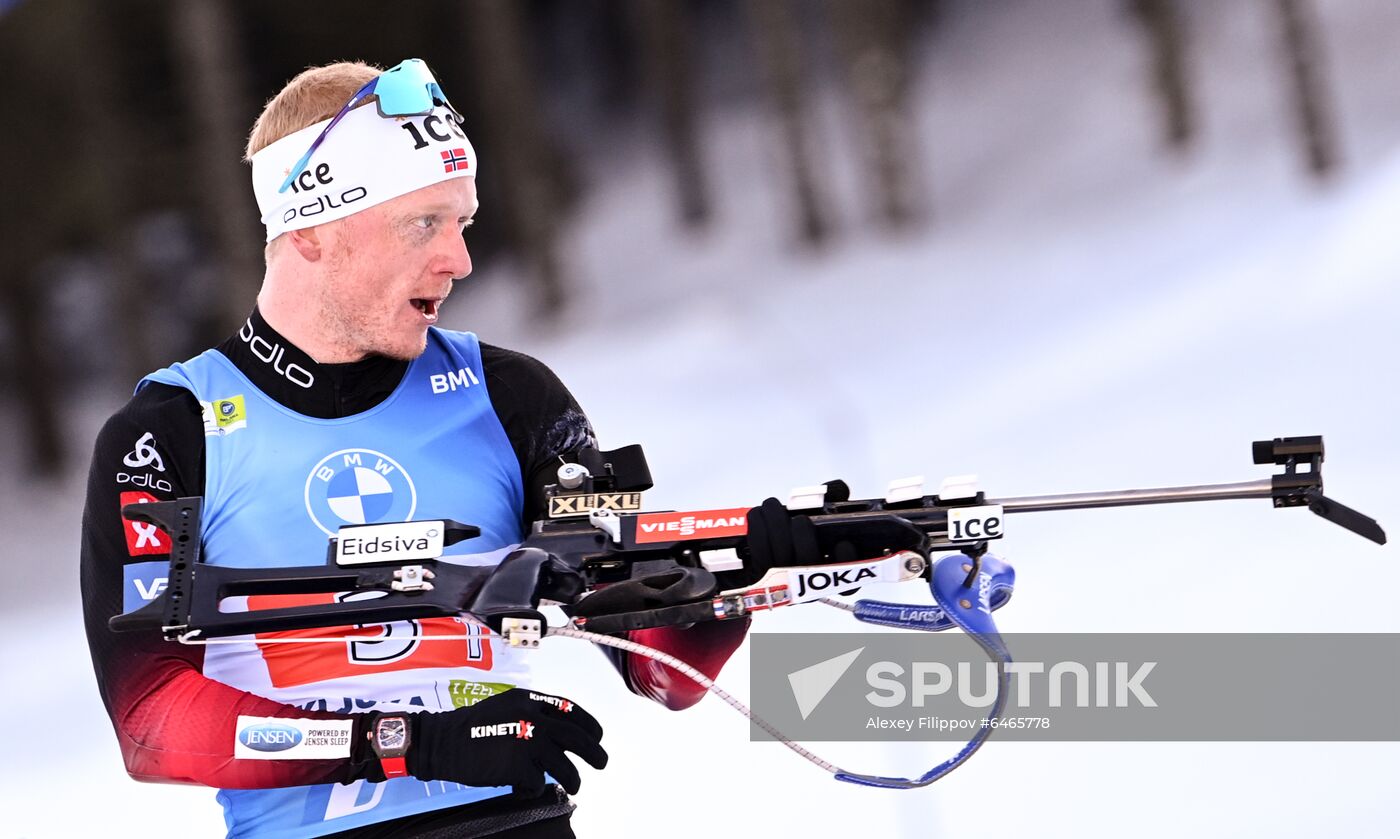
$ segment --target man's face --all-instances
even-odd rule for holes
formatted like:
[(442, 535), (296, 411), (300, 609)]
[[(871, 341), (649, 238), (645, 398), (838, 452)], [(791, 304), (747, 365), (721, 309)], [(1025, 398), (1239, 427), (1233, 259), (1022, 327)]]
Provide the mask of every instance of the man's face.
[(428, 327), (437, 321), (440, 306), (452, 289), (454, 280), (469, 275), (472, 266), (462, 233), (478, 209), (474, 177), (451, 179), (405, 194), (325, 226), (323, 242), (327, 271), (318, 288), (319, 306), (327, 336), (336, 347), (336, 360), (355, 360), (373, 353), (407, 361), (424, 352)]

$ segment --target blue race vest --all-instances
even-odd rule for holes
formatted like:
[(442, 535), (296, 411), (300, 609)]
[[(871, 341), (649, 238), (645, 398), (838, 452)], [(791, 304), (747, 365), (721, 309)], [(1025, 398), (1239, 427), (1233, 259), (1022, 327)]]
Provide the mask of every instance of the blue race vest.
[[(206, 441), (206, 468), (202, 548), (205, 562), (241, 568), (323, 564), (329, 538), (343, 525), (451, 517), (480, 527), (481, 536), (449, 548), (447, 560), (470, 564), (493, 564), (521, 540), (523, 493), (520, 464), (489, 400), (476, 336), (432, 328), (423, 355), (411, 362), (401, 383), (380, 405), (350, 418), (318, 419), (297, 414), (264, 395), (216, 349), (149, 375), (137, 388), (151, 381), (187, 388), (203, 404)], [(267, 698), (309, 709), (349, 712), (371, 709), (445, 710), (463, 706), (527, 680), (520, 652), (506, 648), (478, 624), (441, 618), (364, 627), (308, 631), (329, 636), (357, 636), (344, 644), (257, 644), (260, 638), (308, 633), (267, 633), (242, 644), (206, 647), (204, 675)], [(277, 789), (219, 791), (230, 836), (313, 836), (506, 794), (509, 788), (476, 788), (404, 778), (382, 783), (329, 784)], [(455, 640), (427, 642), (411, 638), (417, 635), (449, 635)], [(297, 595), (306, 602), (328, 602), (337, 595)]]

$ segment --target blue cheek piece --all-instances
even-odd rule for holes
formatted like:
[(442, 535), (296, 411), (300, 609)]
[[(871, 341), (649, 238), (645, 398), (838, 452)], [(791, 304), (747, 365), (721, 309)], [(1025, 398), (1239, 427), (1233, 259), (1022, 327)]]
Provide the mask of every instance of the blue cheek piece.
[(1013, 660), (990, 614), (1008, 602), (1014, 589), (1015, 571), (1009, 564), (991, 555), (984, 555), (972, 587), (963, 586), (968, 576), (967, 568), (975, 561), (964, 554), (945, 555), (933, 565), (930, 585), (937, 607), (864, 600), (855, 603), (855, 616), (862, 621), (896, 628), (936, 631), (959, 627), (977, 642), (998, 666), (998, 684), (995, 700), (983, 724), (974, 736), (952, 757), (915, 779), (865, 775), (840, 771), (835, 776), (838, 780), (874, 787), (909, 789), (931, 784), (964, 762), (984, 743), (994, 730), (993, 723), (1003, 712), (1008, 695), (1009, 677), (1005, 667)]

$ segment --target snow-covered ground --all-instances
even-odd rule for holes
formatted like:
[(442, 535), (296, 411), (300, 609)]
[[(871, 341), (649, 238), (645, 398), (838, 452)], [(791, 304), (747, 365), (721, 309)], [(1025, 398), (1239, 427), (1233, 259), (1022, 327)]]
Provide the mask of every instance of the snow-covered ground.
[[(935, 218), (926, 229), (893, 238), (862, 230), (866, 206), (844, 102), (824, 98), (819, 121), (844, 238), (819, 255), (790, 247), (765, 117), (738, 107), (715, 113), (705, 126), (720, 207), (714, 231), (690, 238), (673, 230), (663, 162), (654, 150), (637, 147), (594, 166), (598, 186), (569, 235), (568, 257), (583, 286), (565, 325), (543, 329), (525, 319), (524, 283), (506, 267), (476, 277), (447, 313), (450, 324), (542, 357), (572, 387), (608, 446), (644, 442), (658, 485), (647, 501), (655, 509), (740, 505), (838, 475), (869, 496), (897, 476), (977, 473), (992, 496), (1243, 480), (1267, 474), (1248, 461), (1251, 439), (1322, 432), (1328, 439), (1328, 493), (1396, 528), (1400, 450), (1391, 436), (1400, 406), (1400, 234), (1400, 6), (1381, 0), (1321, 3), (1347, 166), (1325, 186), (1302, 177), (1280, 82), (1268, 3), (1211, 4), (1192, 13), (1202, 136), (1183, 159), (1159, 155), (1155, 113), (1143, 90), (1137, 35), (1112, 2), (1012, 3), (986, 10), (954, 5), (921, 71), (918, 117)], [(920, 792), (894, 792), (839, 785), (776, 745), (749, 743), (746, 722), (713, 698), (679, 715), (628, 695), (595, 651), (558, 639), (539, 653), (540, 687), (575, 698), (605, 721), (610, 768), (586, 773), (576, 824), (579, 835), (852, 834), (911, 836), (1393, 836), (1400, 746), (1393, 743), (991, 743), (948, 779)], [(1018, 565), (1018, 597), (998, 618), (1005, 632), (1399, 632), (1400, 616), (1385, 593), (1400, 590), (1398, 557), (1298, 510), (1276, 511), (1261, 501), (1022, 516), (1001, 548)], [(77, 601), (76, 532), (83, 480), (77, 473), (58, 486), (0, 485), (9, 584), (0, 590), (0, 667), (10, 700), (2, 836), (220, 834), (221, 819), (211, 791), (128, 782), (90, 675)], [(817, 751), (858, 771), (916, 774), (946, 756), (954, 745), (831, 744)], [(1302, 559), (1328, 554), (1357, 584), (1321, 618)], [(754, 631), (860, 631), (859, 623), (814, 607), (766, 617)], [(71, 406), (80, 449), (120, 394)], [(1092, 608), (1066, 608), (1090, 573), (1115, 592)], [(720, 683), (747, 696), (747, 647), (728, 666)], [(19, 462), (10, 434), (0, 462)]]

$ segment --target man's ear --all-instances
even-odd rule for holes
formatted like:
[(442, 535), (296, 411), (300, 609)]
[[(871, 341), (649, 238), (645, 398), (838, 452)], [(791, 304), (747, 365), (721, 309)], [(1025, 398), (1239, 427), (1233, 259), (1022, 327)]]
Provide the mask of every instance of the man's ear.
[(324, 256), (323, 242), (320, 225), (290, 231), (285, 234), (290, 244), (306, 262), (319, 262)]

